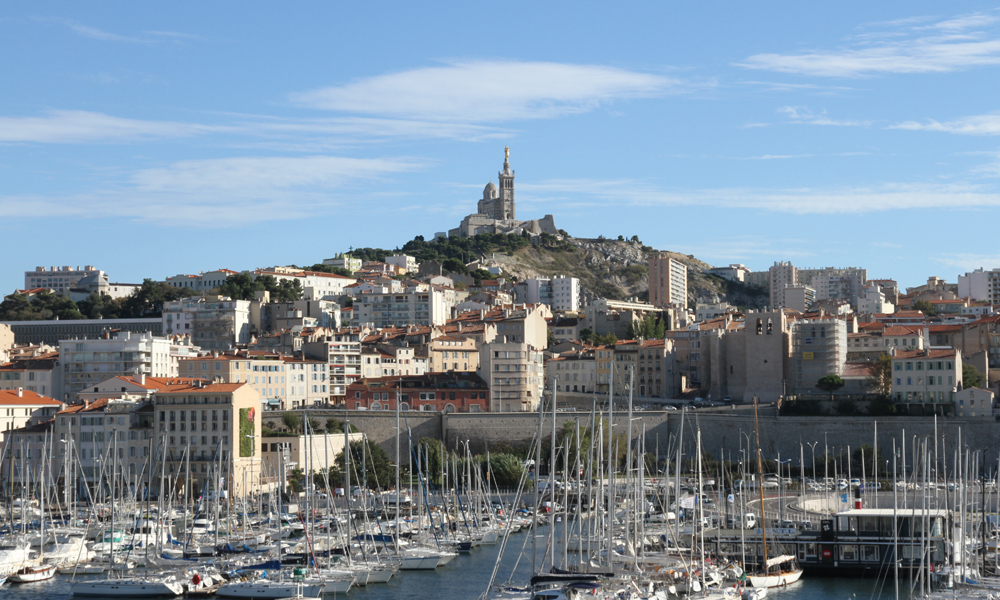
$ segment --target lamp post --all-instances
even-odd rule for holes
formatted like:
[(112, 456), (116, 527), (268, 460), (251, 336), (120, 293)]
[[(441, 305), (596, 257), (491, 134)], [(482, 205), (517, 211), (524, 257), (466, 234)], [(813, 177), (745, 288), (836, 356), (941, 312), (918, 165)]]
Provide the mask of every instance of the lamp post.
[(815, 448), (817, 444), (818, 446), (818, 441), (816, 441), (811, 443), (807, 442), (806, 445), (810, 446), (812, 454), (812, 469), (811, 473), (814, 481), (816, 477), (815, 466)]

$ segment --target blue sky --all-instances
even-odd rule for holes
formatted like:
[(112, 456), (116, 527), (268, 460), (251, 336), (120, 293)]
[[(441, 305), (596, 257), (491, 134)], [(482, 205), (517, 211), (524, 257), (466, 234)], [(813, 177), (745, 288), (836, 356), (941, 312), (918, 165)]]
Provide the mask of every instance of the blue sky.
[(0, 289), (21, 287), (24, 271), (38, 265), (96, 265), (121, 282), (225, 267), (235, 269), (318, 262), (352, 246), (392, 246), (454, 227), (474, 206), (510, 146), (520, 218), (554, 214), (558, 225), (579, 237), (637, 235), (648, 245), (695, 255), (713, 264), (744, 263), (756, 270), (783, 259), (804, 267), (865, 266), (872, 278), (895, 277), (904, 287), (921, 284), (929, 274), (949, 279), (972, 268), (1000, 266), (995, 223), (1000, 207), (1000, 4), (927, 2), (603, 4), (589, 3), (298, 3), (31, 3), (7, 7), (0, 21), (0, 232), (6, 240)]

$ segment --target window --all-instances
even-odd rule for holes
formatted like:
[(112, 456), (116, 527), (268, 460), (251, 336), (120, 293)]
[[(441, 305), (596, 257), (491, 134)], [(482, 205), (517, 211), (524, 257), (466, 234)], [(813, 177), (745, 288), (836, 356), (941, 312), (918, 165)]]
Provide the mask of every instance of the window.
[(856, 561), (858, 556), (857, 554), (858, 550), (858, 545), (844, 545), (840, 547), (841, 553), (841, 560), (852, 561)]

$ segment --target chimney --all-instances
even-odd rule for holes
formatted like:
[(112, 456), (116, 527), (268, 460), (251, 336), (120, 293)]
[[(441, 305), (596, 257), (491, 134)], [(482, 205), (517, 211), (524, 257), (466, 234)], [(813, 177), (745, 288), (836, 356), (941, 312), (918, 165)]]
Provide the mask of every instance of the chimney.
[(133, 381), (140, 385), (145, 385), (145, 374), (141, 373), (138, 373), (133, 376)]
[(22, 387), (18, 387), (17, 390), (17, 396), (19, 397), (23, 397), (23, 389)]

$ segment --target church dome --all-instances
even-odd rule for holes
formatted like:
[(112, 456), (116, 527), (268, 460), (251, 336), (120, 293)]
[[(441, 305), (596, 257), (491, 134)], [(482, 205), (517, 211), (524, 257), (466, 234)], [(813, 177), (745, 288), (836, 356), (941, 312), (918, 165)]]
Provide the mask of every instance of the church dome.
[(484, 199), (494, 199), (498, 198), (498, 189), (493, 182), (489, 182), (484, 189), (483, 196)]

